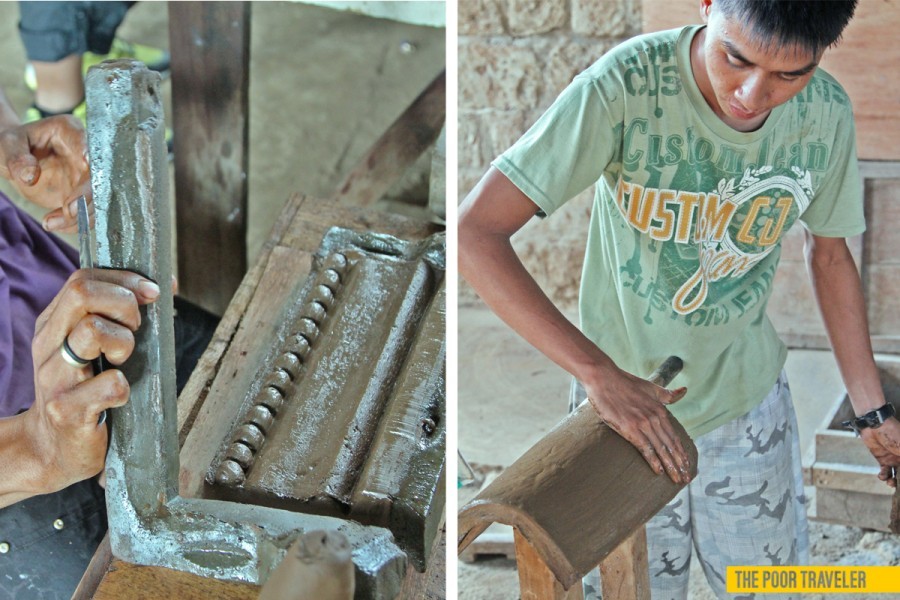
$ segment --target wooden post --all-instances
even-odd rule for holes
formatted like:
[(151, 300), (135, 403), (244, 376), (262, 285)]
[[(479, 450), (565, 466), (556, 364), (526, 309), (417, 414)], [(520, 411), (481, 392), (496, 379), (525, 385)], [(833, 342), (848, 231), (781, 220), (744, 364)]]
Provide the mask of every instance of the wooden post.
[(439, 136), (445, 120), (446, 88), (445, 71), (441, 71), (429, 85), (382, 135), (351, 171), (337, 189), (335, 200), (353, 206), (370, 206), (380, 199), (402, 175)]
[(246, 246), (247, 207), (248, 119), (250, 2), (169, 2), (169, 10), (175, 165), (175, 183), (178, 274), (181, 294), (219, 316), (223, 313), (247, 269)]
[(649, 600), (650, 592), (647, 544), (645, 526), (642, 525), (600, 563), (600, 569), (602, 596), (603, 600)]
[(517, 567), (520, 586), (520, 594), (521, 600), (583, 600), (583, 593), (580, 581), (575, 583), (567, 592), (537, 552), (516, 527), (514, 533)]

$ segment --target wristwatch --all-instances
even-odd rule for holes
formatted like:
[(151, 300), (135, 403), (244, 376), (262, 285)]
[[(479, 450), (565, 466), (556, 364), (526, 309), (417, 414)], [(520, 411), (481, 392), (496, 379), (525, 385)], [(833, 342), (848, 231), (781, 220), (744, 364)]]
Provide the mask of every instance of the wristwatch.
[(887, 403), (879, 408), (868, 412), (853, 419), (841, 422), (843, 426), (859, 434), (862, 429), (869, 428), (879, 428), (886, 420), (895, 415), (895, 408), (891, 403)]

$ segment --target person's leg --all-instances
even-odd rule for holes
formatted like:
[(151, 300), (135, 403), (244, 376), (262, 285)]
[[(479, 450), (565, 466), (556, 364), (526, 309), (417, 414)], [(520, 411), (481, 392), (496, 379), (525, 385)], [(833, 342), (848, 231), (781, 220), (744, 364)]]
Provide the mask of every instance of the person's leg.
[(69, 113), (84, 100), (84, 87), (82, 75), (82, 54), (70, 55), (60, 60), (54, 62), (32, 61), (37, 83), (35, 94), (34, 104), (44, 115)]
[(0, 598), (13, 598), (17, 600), (65, 600), (71, 597), (107, 529), (107, 521), (104, 491), (97, 483), (95, 477), (54, 493), (35, 496), (0, 510)]
[(685, 487), (664, 508), (647, 523), (648, 565), (651, 589), (651, 599), (656, 600), (686, 600), (688, 595), (690, 566), (692, 551), (692, 525), (690, 487)]
[(695, 549), (710, 585), (719, 598), (730, 597), (725, 592), (726, 567), (730, 565), (795, 565), (808, 563), (809, 542), (796, 419), (786, 378), (782, 373), (772, 390), (760, 405), (747, 414), (695, 440), (699, 453), (698, 476), (690, 485)]
[(20, 15), (19, 32), (33, 71), (35, 95), (34, 108), (26, 116), (26, 122), (55, 114), (70, 113), (80, 106), (84, 99), (83, 70), (83, 55), (89, 51), (104, 53), (109, 52), (116, 31), (133, 2), (20, 2)]

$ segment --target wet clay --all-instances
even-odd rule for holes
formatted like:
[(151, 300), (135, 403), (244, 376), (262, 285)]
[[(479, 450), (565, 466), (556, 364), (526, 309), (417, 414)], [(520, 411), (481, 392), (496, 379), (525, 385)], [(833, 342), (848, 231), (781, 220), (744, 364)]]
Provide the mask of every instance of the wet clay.
[[(524, 536), (563, 586), (567, 590), (595, 567), (635, 530), (645, 523), (683, 488), (665, 475), (657, 475), (633, 446), (601, 421), (589, 403), (585, 402), (517, 460), (459, 512), (458, 552), (462, 550), (494, 521), (513, 526)], [(691, 439), (677, 421), (673, 421), (674, 428), (690, 459), (692, 476), (696, 475), (697, 450)]]
[(259, 600), (352, 600), (355, 588), (353, 563), (351, 559), (352, 549), (346, 537), (335, 531), (314, 531), (305, 534), (292, 545), (283, 560), (266, 581), (259, 595)]

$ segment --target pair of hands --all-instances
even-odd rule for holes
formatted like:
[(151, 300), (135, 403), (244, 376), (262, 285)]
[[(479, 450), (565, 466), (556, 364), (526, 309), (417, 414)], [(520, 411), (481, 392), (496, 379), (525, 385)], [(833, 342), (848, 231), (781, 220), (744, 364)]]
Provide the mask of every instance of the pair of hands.
[[(690, 479), (689, 460), (671, 424), (672, 417), (665, 407), (681, 399), (686, 394), (686, 388), (670, 391), (619, 370), (615, 375), (604, 378), (605, 385), (584, 386), (595, 412), (615, 431), (636, 447), (654, 471), (659, 474), (665, 473), (676, 483), (688, 483)], [(892, 417), (877, 429), (868, 428), (861, 431), (861, 438), (880, 465), (879, 479), (886, 482), (890, 487), (897, 487), (897, 471), (900, 467), (900, 421)]]
[[(37, 321), (32, 346), (35, 381), (35, 402), (22, 416), (24, 443), (32, 458), (31, 491), (37, 493), (53, 492), (100, 473), (104, 465), (109, 432), (105, 424), (97, 424), (102, 410), (123, 405), (129, 398), (129, 386), (120, 370), (109, 369), (95, 377), (90, 364), (77, 369), (64, 361), (59, 349), (66, 338), (75, 354), (86, 359), (95, 359), (102, 353), (111, 365), (121, 365), (134, 350), (134, 333), (140, 324), (139, 306), (156, 300), (160, 292), (156, 284), (134, 273), (108, 270), (81, 270), (74, 273)], [(44, 229), (57, 232), (77, 231), (77, 214), (74, 199), (83, 194), (90, 199), (90, 178), (85, 132), (79, 120), (70, 116), (56, 116), (32, 123), (11, 127), (0, 133), (0, 174), (10, 180), (23, 197), (48, 210), (43, 220)]]

